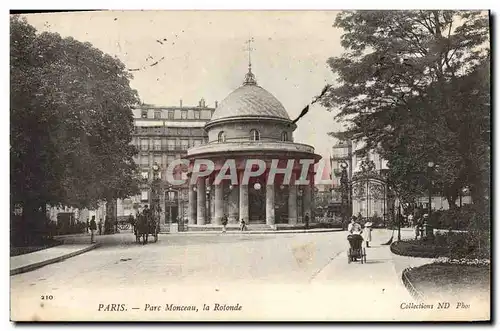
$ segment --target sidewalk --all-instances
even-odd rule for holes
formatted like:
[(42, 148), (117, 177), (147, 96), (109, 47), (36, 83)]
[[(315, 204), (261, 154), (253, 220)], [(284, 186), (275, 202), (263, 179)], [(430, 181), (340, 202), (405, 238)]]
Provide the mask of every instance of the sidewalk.
[(72, 245), (63, 244), (61, 245), (26, 254), (10, 257), (10, 276), (34, 270), (41, 267), (64, 260), (71, 257), (87, 252), (99, 246), (99, 244), (70, 244)]
[(249, 234), (279, 234), (302, 233), (312, 233), (329, 232), (333, 232), (344, 231), (339, 228), (330, 228), (308, 229), (277, 230), (250, 230), (246, 231), (234, 230), (228, 230), (224, 233), (222, 231), (222, 226), (220, 230), (193, 231), (173, 232), (160, 232), (160, 234), (179, 235), (198, 235), (203, 234), (208, 235), (221, 234), (236, 234), (240, 235)]
[(415, 310), (411, 313), (401, 309), (401, 304), (414, 301), (402, 282), (400, 269), (395, 266), (395, 256), (390, 250), (390, 245), (380, 245), (390, 238), (391, 231), (381, 232), (373, 235), (374, 242), (366, 250), (366, 263), (354, 262), (348, 263), (347, 253), (348, 245), (346, 240), (346, 250), (336, 256), (318, 273), (311, 280), (311, 284), (322, 289), (322, 293), (331, 293), (331, 295), (341, 299), (341, 304), (338, 306), (347, 319), (359, 320), (360, 315), (365, 320), (389, 321), (394, 320), (415, 320)]

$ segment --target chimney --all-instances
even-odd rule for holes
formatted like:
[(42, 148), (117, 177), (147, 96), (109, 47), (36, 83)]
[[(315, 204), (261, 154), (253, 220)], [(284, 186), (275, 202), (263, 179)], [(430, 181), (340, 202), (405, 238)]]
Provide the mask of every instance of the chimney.
[(182, 108), (182, 99), (180, 99), (180, 108)]
[(215, 108), (219, 107), (218, 106), (218, 101), (215, 101)]

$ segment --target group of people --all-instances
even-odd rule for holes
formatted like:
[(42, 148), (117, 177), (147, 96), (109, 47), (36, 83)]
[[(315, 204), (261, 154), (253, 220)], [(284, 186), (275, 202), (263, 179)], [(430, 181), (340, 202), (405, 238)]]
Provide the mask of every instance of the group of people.
[[(352, 239), (360, 238), (366, 243), (366, 247), (369, 248), (372, 240), (372, 226), (373, 226), (372, 222), (368, 221), (362, 226), (357, 220), (355, 216), (352, 216), (349, 224), (347, 229), (348, 233), (348, 240), (351, 244)], [(360, 236), (358, 237), (356, 238), (356, 236)]]
[[(228, 217), (225, 213), (221, 220), (222, 228), (222, 232), (224, 233), (227, 231)], [(245, 231), (248, 229), (246, 223), (244, 219), (241, 219), (240, 224), (240, 231)]]
[[(427, 237), (427, 232), (429, 220), (428, 214), (424, 214), (421, 219), (420, 219), (414, 224), (415, 228), (415, 240), (417, 240), (420, 236), (420, 239), (425, 239), (423, 238)], [(412, 223), (410, 226), (413, 225)]]
[(97, 231), (98, 229), (99, 235), (102, 235), (102, 229), (103, 225), (102, 218), (100, 219), (98, 223), (96, 223), (96, 217), (94, 216), (93, 215), (90, 221), (89, 220), (87, 217), (86, 226), (86, 230), (88, 234), (90, 231), (91, 237), (91, 243), (95, 243), (95, 238), (94, 240), (95, 235), (95, 231)]

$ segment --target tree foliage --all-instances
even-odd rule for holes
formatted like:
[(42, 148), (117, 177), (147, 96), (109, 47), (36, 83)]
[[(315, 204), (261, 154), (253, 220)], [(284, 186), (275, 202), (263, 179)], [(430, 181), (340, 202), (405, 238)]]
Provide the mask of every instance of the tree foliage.
[(11, 77), (10, 112), (11, 202), (21, 204), (27, 211), (36, 210), (46, 204), (82, 207), (92, 207), (100, 200), (130, 196), (137, 192), (136, 166), (132, 157), (138, 152), (130, 144), (133, 127), (132, 107), (138, 102), (137, 92), (130, 88), (129, 81), (131, 76), (119, 60), (104, 53), (90, 44), (80, 42), (70, 37), (62, 39), (59, 34), (45, 32), (40, 34), (21, 17), (13, 15), (10, 20), (10, 63)]
[[(484, 201), (489, 184), (490, 130), (489, 20), (485, 13), (466, 11), (435, 11), (351, 11), (343, 12), (337, 16), (334, 26), (343, 29), (342, 46), (346, 49), (342, 56), (328, 59), (328, 64), (338, 77), (337, 84), (330, 87), (321, 100), (322, 104), (330, 109), (337, 108), (341, 110), (336, 118), (348, 122), (348, 130), (336, 136), (342, 139), (351, 139), (364, 142), (365, 146), (359, 153), (375, 150), (389, 162), (388, 180), (403, 199), (409, 202), (426, 190), (430, 180), (453, 206), (461, 188), (466, 186), (470, 188), (475, 202)], [(439, 166), (428, 173), (427, 164), (430, 160)]]

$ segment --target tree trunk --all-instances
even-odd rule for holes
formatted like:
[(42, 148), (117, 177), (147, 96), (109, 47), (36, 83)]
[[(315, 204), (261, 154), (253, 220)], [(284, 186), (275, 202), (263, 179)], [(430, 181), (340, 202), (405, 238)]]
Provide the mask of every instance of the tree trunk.
[(22, 245), (29, 245), (33, 243), (34, 239), (34, 230), (33, 225), (35, 225), (37, 221), (39, 221), (40, 212), (39, 211), (40, 207), (40, 203), (33, 200), (26, 200), (23, 204), (23, 211), (21, 219), (21, 224), (19, 224), (20, 233), (17, 235), (22, 237), (20, 238)]
[(106, 221), (104, 225), (105, 227), (105, 233), (114, 233), (115, 225), (116, 219), (117, 221), (117, 216), (116, 199), (111, 198), (107, 198), (106, 201), (106, 217), (107, 223)]

